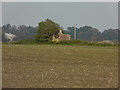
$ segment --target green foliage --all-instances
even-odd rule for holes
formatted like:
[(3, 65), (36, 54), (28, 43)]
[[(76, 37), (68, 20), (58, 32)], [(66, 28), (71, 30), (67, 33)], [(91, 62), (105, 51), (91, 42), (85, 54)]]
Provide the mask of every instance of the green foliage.
[[(85, 46), (118, 46), (118, 44), (111, 45), (113, 44), (110, 43), (103, 43), (93, 42), (78, 40), (74, 40), (66, 41), (66, 40), (58, 42), (46, 41), (48, 42), (43, 41), (45, 42), (40, 42), (33, 39), (27, 39), (25, 40), (21, 40), (16, 42), (12, 42), (12, 44), (42, 44), (55, 45), (72, 45)], [(4, 44), (8, 44), (10, 43), (6, 43)]]
[(113, 40), (111, 41), (115, 40), (113, 41), (118, 41), (119, 38), (118, 37), (119, 33), (120, 35), (120, 30), (116, 29), (107, 29), (109, 30), (104, 30), (102, 33), (102, 38), (103, 36), (104, 40)]
[(76, 40), (72, 40), (68, 41), (64, 40), (64, 41), (57, 42), (58, 44), (62, 44), (73, 45), (85, 45), (89, 43), (86, 41)]
[(10, 42), (13, 44), (37, 44), (37, 42), (33, 39), (28, 39), (24, 40), (20, 40), (15, 42)]
[(2, 34), (3, 32), (2, 38), (2, 42), (7, 42), (8, 41), (5, 37), (4, 33), (10, 33), (16, 35), (16, 36), (13, 40), (13, 41), (17, 41), (27, 39), (35, 39), (35, 34), (37, 34), (37, 27), (27, 26), (23, 25), (17, 26), (19, 27), (15, 26), (12, 26), (8, 24), (7, 25), (3, 25), (2, 28)]
[[(76, 38), (81, 40), (88, 41), (101, 41), (102, 40), (102, 36), (100, 32), (97, 30), (99, 29), (93, 28), (90, 26), (82, 26), (84, 27), (76, 28), (76, 34), (77, 32), (76, 37)], [(68, 27), (66, 33), (71, 35), (71, 39), (74, 39), (74, 27)]]
[[(117, 36), (120, 34), (120, 30), (116, 29), (111, 29), (105, 30), (102, 32), (101, 32), (95, 28), (94, 28), (90, 26), (83, 26), (79, 28), (76, 28), (76, 38), (81, 40), (88, 41), (98, 41), (109, 40), (117, 42), (118, 40), (120, 43), (120, 38)], [(40, 37), (38, 33), (37, 35), (37, 30), (39, 27), (28, 26), (24, 25), (16, 26), (12, 26), (9, 24), (5, 24), (7, 25), (4, 25), (0, 28), (2, 28), (2, 42), (7, 42), (6, 37), (5, 39), (4, 33), (11, 33), (17, 36), (17, 37), (13, 39), (13, 41), (17, 41), (27, 39), (35, 39), (35, 36), (37, 41), (39, 41), (41, 38), (41, 41), (47, 41), (45, 38), (45, 40)], [(64, 32), (62, 33), (69, 34), (71, 35), (71, 39), (74, 39), (74, 27), (68, 27), (67, 30), (63, 30)], [(57, 33), (56, 36), (57, 38)], [(50, 40), (49, 38), (48, 40)]]
[(47, 41), (51, 41), (52, 39), (53, 34), (57, 35), (58, 33), (60, 28), (58, 24), (49, 19), (46, 19), (46, 20), (39, 23), (39, 26), (37, 30), (37, 35), (35, 35), (36, 40), (42, 42)]

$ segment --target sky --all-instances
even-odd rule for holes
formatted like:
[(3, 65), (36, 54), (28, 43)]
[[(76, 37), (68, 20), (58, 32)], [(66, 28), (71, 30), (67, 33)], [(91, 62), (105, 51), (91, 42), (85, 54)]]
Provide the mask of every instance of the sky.
[(9, 24), (18, 26), (21, 25), (25, 25), (38, 26), (38, 23), (48, 18), (59, 24), (63, 29), (67, 29), (65, 28), (73, 26), (76, 24), (77, 27), (81, 27), (86, 25), (91, 26), (98, 29), (99, 31), (103, 31), (107, 29), (113, 28), (118, 28), (118, 3), (116, 2), (3, 2), (2, 5), (2, 24)]

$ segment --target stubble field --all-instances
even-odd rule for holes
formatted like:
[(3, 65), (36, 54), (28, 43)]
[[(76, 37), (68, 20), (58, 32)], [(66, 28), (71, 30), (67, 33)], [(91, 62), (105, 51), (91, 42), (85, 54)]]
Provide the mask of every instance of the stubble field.
[(2, 70), (3, 88), (114, 88), (118, 86), (118, 51), (117, 47), (109, 47), (81, 46), (61, 45), (13, 45), (7, 44), (9, 45), (3, 45), (2, 66), (3, 64)]

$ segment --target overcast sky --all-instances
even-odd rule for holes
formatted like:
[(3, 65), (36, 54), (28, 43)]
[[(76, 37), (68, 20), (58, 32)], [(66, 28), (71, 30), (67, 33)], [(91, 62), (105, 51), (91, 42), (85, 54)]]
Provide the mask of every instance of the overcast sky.
[(86, 25), (94, 27), (102, 31), (106, 29), (113, 28), (118, 28), (118, 3), (116, 2), (100, 2), (102, 3), (96, 2), (89, 2), (85, 3), (81, 2), (61, 2), (56, 3), (54, 2), (44, 2), (46, 3), (40, 2), (15, 2), (4, 2), (2, 5), (2, 23), (5, 24), (9, 23), (9, 24), (13, 25), (17, 25), (17, 26), (21, 25), (25, 25), (38, 26), (38, 23), (48, 18), (54, 21), (59, 24), (65, 29), (70, 26), (74, 26), (74, 24), (77, 24), (77, 27), (85, 26)]

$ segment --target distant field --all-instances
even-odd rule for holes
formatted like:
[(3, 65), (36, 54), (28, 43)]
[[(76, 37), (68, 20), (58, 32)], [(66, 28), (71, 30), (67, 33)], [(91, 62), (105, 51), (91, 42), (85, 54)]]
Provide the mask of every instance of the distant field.
[(102, 88), (113, 88), (118, 86), (118, 51), (117, 47), (98, 47), (86, 46), (56, 45), (11, 45), (7, 44), (9, 45), (3, 45), (3, 88), (52, 88)]

